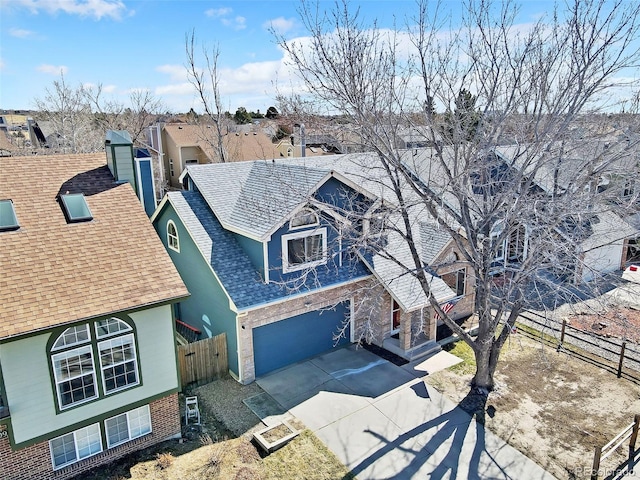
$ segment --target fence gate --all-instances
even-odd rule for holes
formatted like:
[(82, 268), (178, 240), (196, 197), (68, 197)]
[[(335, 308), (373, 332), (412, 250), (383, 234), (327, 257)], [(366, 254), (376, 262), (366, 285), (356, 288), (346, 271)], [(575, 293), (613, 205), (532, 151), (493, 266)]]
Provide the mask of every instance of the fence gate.
[(190, 384), (195, 383), (199, 385), (205, 384), (227, 373), (228, 369), (228, 364), (226, 340), (226, 334), (223, 333), (214, 337), (197, 341), (184, 345), (178, 345), (177, 352), (181, 378), (181, 383), (183, 388)]

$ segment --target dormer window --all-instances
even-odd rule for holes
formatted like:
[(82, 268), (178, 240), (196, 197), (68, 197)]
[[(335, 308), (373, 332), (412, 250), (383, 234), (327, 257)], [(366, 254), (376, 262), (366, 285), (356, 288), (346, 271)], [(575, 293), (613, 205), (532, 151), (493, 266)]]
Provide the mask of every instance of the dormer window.
[(6, 231), (17, 230), (19, 227), (12, 200), (8, 199), (6, 200), (0, 200), (0, 231)]
[(289, 229), (305, 228), (303, 227), (315, 226), (319, 225), (319, 219), (317, 214), (309, 208), (305, 208), (296, 214), (290, 221)]
[(66, 218), (69, 223), (74, 223), (90, 221), (93, 217), (85, 198), (84, 195), (80, 193), (81, 194), (66, 194), (60, 195), (60, 198)]

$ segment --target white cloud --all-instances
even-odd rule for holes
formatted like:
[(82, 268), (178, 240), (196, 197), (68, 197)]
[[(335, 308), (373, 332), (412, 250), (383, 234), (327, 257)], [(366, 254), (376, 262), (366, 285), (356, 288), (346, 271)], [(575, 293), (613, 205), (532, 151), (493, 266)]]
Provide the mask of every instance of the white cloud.
[(258, 92), (262, 92), (266, 90), (272, 90), (272, 81), (276, 78), (281, 67), (281, 61), (266, 61), (262, 62), (257, 62), (247, 63), (235, 69), (225, 68), (221, 69), (220, 74), (221, 83), (220, 88), (222, 95), (227, 95), (241, 93)]
[[(276, 79), (288, 85), (293, 81), (290, 70), (283, 64), (283, 60), (276, 61), (250, 62), (236, 68), (220, 67), (220, 92), (222, 99), (223, 109), (233, 111), (241, 105), (250, 110), (260, 109), (265, 112), (267, 107), (275, 102), (276, 88), (274, 84)], [(156, 88), (154, 92), (157, 96), (162, 96), (164, 104), (178, 111), (188, 111), (192, 106), (197, 112), (202, 110), (193, 85), (187, 81), (184, 66), (174, 65), (163, 65), (156, 67), (156, 71), (169, 75), (170, 79), (169, 83)]]
[(294, 18), (287, 19), (283, 17), (279, 17), (268, 21), (263, 24), (263, 27), (267, 29), (273, 29), (276, 33), (283, 34), (291, 30), (295, 26), (296, 22)]
[[(100, 85), (102, 95), (103, 94), (110, 94), (115, 93), (117, 89), (116, 85)], [(82, 88), (89, 90), (93, 90), (97, 89), (98, 85), (95, 84), (90, 82), (86, 82), (82, 84)]]
[(19, 38), (26, 38), (34, 35), (34, 32), (29, 30), (15, 28), (11, 28), (10, 30), (9, 28), (9, 34), (14, 37)]
[(177, 95), (179, 96), (190, 95), (194, 95), (194, 86), (187, 82), (183, 82), (185, 83), (172, 84), (156, 87), (154, 93), (159, 96), (173, 96)]
[(62, 74), (63, 75), (67, 74), (68, 70), (68, 67), (63, 65), (58, 66), (46, 64), (43, 64), (39, 66), (38, 65), (37, 70), (43, 73), (54, 75), (58, 76)]
[(188, 77), (187, 71), (185, 66), (181, 65), (171, 64), (164, 64), (166, 65), (161, 65), (155, 68), (156, 71), (162, 73), (169, 75), (170, 82), (183, 82), (187, 81)]
[(227, 7), (223, 7), (221, 8), (213, 9), (209, 9), (205, 11), (205, 15), (212, 18), (226, 17), (232, 13), (232, 8)]
[(78, 15), (82, 17), (91, 17), (97, 20), (104, 18), (110, 18), (116, 20), (120, 20), (125, 12), (131, 13), (126, 7), (122, 0), (15, 0), (13, 6), (21, 6), (29, 9), (32, 13), (36, 14), (42, 12), (46, 12), (50, 14), (64, 13), (72, 15)]
[(246, 18), (241, 16), (236, 16), (236, 17), (232, 19), (228, 18), (222, 18), (221, 21), (223, 25), (231, 27), (235, 29), (236, 30), (242, 30), (246, 28)]
[(223, 7), (219, 8), (215, 8), (209, 9), (205, 11), (205, 15), (211, 18), (219, 18), (221, 23), (226, 26), (233, 28), (236, 30), (242, 30), (246, 28), (246, 18), (239, 15), (232, 17), (233, 9), (229, 7)]

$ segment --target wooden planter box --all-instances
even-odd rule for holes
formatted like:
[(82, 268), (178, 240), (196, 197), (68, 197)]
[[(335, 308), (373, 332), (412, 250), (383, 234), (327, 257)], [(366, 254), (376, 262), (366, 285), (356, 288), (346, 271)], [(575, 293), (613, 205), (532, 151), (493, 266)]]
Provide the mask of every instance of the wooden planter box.
[(253, 437), (259, 445), (263, 448), (265, 452), (270, 453), (283, 446), (300, 433), (285, 420), (280, 423), (266, 428), (254, 433)]

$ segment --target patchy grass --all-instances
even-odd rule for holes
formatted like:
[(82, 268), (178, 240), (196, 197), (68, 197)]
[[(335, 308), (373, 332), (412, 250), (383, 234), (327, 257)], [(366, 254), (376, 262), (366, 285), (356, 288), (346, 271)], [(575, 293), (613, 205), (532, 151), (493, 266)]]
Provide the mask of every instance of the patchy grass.
[(90, 472), (78, 476), (76, 480), (257, 480), (315, 480), (354, 479), (345, 466), (308, 430), (296, 419), (289, 422), (302, 432), (286, 445), (267, 456), (253, 443), (251, 433), (264, 426), (241, 400), (263, 391), (255, 384), (244, 386), (227, 377), (200, 387), (188, 394), (198, 394), (202, 423), (201, 429), (190, 428), (183, 431), (184, 442), (168, 441), (132, 454), (114, 463), (99, 467)]
[[(496, 374), (496, 390), (489, 395), (487, 410), (493, 413), (486, 418), (486, 427), (549, 471), (559, 479), (588, 479), (595, 446), (602, 446), (617, 435), (621, 429), (633, 421), (634, 414), (640, 411), (640, 387), (613, 374), (555, 348), (556, 342), (549, 345), (538, 332), (537, 341), (521, 334), (511, 335), (502, 351)], [(426, 376), (424, 380), (456, 402), (458, 402), (469, 392), (469, 383), (475, 370), (451, 368)], [(601, 466), (611, 471), (624, 461), (627, 444)], [(471, 350), (462, 342), (457, 342), (454, 354), (464, 357)]]
[(475, 373), (476, 365), (474, 353), (471, 347), (465, 342), (459, 339), (459, 341), (446, 345), (443, 349), (463, 360), (462, 362), (448, 368), (448, 370), (460, 375), (472, 374)]
[(265, 480), (293, 480), (304, 479), (309, 480), (356, 479), (336, 458), (312, 432), (306, 430), (284, 447), (274, 452), (263, 459)]

